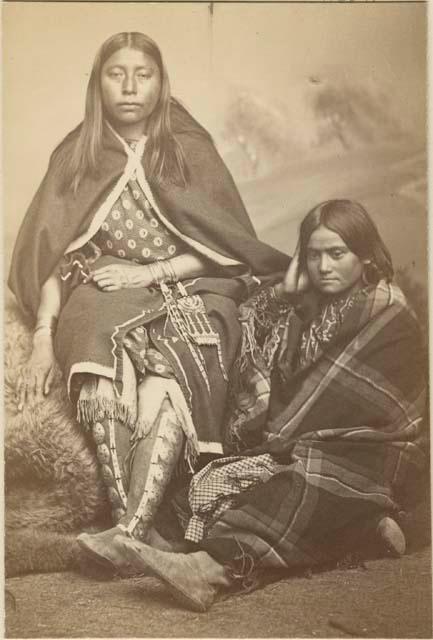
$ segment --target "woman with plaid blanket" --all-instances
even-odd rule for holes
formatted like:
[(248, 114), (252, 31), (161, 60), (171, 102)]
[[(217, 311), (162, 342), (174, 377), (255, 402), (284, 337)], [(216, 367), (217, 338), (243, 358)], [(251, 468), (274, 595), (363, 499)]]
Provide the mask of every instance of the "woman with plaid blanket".
[(297, 251), (283, 282), (264, 288), (240, 308), (243, 337), (233, 388), (233, 399), (226, 432), (226, 450), (234, 455), (212, 462), (194, 476), (188, 496), (192, 512), (184, 537), (198, 545), (191, 554), (166, 553), (119, 535), (114, 544), (137, 569), (148, 571), (160, 578), (182, 604), (195, 610), (204, 612), (212, 603), (218, 590), (240, 581), (244, 587), (253, 584), (258, 570), (315, 566), (335, 561), (347, 552), (355, 531), (362, 539), (369, 530), (397, 556), (405, 552), (405, 538), (396, 520), (404, 505), (404, 490), (425, 465), (423, 412), (425, 401), (421, 339), (417, 321), (400, 291), (392, 282), (392, 261), (374, 223), (361, 205), (347, 200), (333, 200), (318, 205), (302, 221)]

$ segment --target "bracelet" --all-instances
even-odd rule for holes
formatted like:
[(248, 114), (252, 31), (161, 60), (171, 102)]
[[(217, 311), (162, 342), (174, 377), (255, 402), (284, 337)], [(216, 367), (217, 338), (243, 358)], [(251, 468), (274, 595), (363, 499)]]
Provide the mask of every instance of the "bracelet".
[(33, 334), (39, 333), (42, 335), (53, 335), (55, 331), (57, 324), (57, 318), (53, 316), (49, 319), (45, 320), (39, 320), (36, 325), (34, 329)]
[(162, 261), (156, 261), (147, 265), (149, 267), (153, 280), (156, 285), (160, 285), (163, 283), (176, 283), (178, 279), (177, 275), (170, 260), (166, 260)]
[(161, 279), (161, 272), (159, 268), (159, 264), (155, 262), (156, 263), (150, 263), (147, 265), (150, 271), (155, 285), (160, 285), (163, 280), (163, 276)]
[(175, 271), (172, 263), (170, 259), (159, 262), (162, 268), (162, 269), (165, 273), (166, 277), (165, 282), (169, 282), (174, 283), (178, 282), (178, 277)]
[(44, 335), (51, 336), (54, 334), (53, 333), (52, 329), (48, 326), (40, 326), (36, 328), (33, 333), (34, 336), (39, 335)]

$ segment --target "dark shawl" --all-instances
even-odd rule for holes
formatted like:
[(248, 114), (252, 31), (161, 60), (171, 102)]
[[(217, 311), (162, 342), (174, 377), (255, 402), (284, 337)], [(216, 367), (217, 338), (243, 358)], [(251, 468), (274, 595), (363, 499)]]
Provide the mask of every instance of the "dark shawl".
[[(235, 357), (240, 331), (237, 315), (237, 305), (248, 293), (252, 274), (261, 277), (286, 268), (289, 258), (258, 240), (231, 176), (217, 152), (209, 135), (179, 104), (173, 102), (171, 115), (174, 132), (183, 149), (190, 174), (190, 183), (184, 188), (170, 183), (162, 185), (150, 183), (151, 190), (160, 211), (180, 233), (225, 257), (238, 262), (239, 266), (222, 267), (211, 262), (205, 278), (200, 278), (188, 288), (191, 293), (200, 293), (213, 327), (220, 337), (220, 358), (214, 346), (199, 346), (211, 390), (186, 344), (176, 337), (176, 331), (165, 318), (164, 300), (156, 289), (123, 289), (109, 294), (101, 291), (93, 284), (68, 285), (56, 334), (55, 349), (57, 358), (70, 386), (71, 398), (76, 399), (81, 382), (80, 373), (99, 373), (112, 379), (120, 392), (123, 378), (122, 351), (124, 335), (137, 325), (148, 324), (150, 341), (169, 359), (192, 413), (199, 439), (204, 442), (219, 442), (228, 381), (224, 373), (229, 371)], [(63, 155), (70, 152), (78, 134), (78, 129), (69, 134), (52, 155), (47, 173), (31, 205), (20, 230), (12, 260), (9, 284), (23, 310), (34, 317), (38, 309), (41, 287), (53, 271), (70, 244), (88, 229), (95, 213), (111, 192), (124, 171), (127, 157), (121, 142), (107, 126), (104, 131), (102, 152), (99, 159), (98, 176), (85, 175), (75, 197), (70, 191), (62, 191), (62, 173), (59, 167)], [(92, 268), (120, 260), (104, 255)], [(119, 399), (119, 416), (125, 413)]]
[[(301, 333), (305, 326), (292, 308), (284, 309), (268, 331), (268, 340), (261, 336), (262, 349), (255, 341), (260, 324), (255, 321), (254, 299), (242, 306), (243, 344), (244, 361), (237, 385), (244, 391), (235, 398), (229, 422), (234, 445), (239, 438), (241, 449), (252, 448), (256, 453), (290, 451), (299, 441), (357, 440), (378, 442), (413, 441), (421, 431), (425, 397), (424, 364), (420, 330), (416, 319), (399, 288), (391, 283), (382, 282), (358, 293), (337, 331), (328, 342), (323, 342), (312, 360), (302, 366), (293, 366)], [(245, 394), (257, 397), (255, 402), (250, 398), (245, 410)], [(266, 361), (266, 353), (273, 349), (273, 357)], [(259, 394), (262, 402), (256, 402)]]
[[(160, 185), (150, 182), (153, 194), (162, 212), (180, 232), (227, 257), (237, 260), (254, 274), (259, 276), (286, 269), (289, 261), (288, 257), (258, 240), (232, 178), (220, 157), (209, 135), (179, 103), (172, 101), (171, 114), (173, 130), (184, 151), (190, 174), (190, 182), (186, 188), (170, 184)], [(55, 268), (70, 243), (88, 229), (94, 214), (110, 192), (123, 172), (127, 158), (120, 142), (108, 128), (104, 128), (102, 149), (97, 176), (85, 175), (76, 195), (69, 191), (62, 191), (62, 175), (59, 160), (72, 149), (79, 132), (79, 127), (66, 137), (52, 155), (47, 172), (30, 206), (20, 229), (14, 250), (8, 284), (16, 296), (21, 308), (34, 317), (39, 304), (41, 287)]]
[[(424, 418), (425, 404), (424, 356), (418, 323), (397, 286), (382, 281), (358, 297), (331, 341), (322, 345), (313, 361), (299, 368), (281, 368), (285, 356), (277, 351), (271, 367), (263, 357), (263, 351), (252, 344), (259, 328), (248, 311), (243, 318), (249, 326), (244, 335), (244, 352), (249, 363), (241, 371), (243, 391), (259, 401), (241, 402), (239, 395), (230, 420), (235, 443), (251, 447), (250, 454), (271, 453), (281, 464), (280, 470), (268, 480), (234, 497), (233, 504), (210, 529), (204, 548), (225, 563), (227, 550), (240, 544), (263, 566), (289, 567), (322, 563), (341, 557), (352, 533), (357, 532), (359, 550), (362, 528), (387, 513), (397, 518), (400, 510), (408, 507), (415, 497), (410, 491), (420, 482), (428, 457), (428, 429)], [(269, 398), (271, 372), (277, 370), (282, 376), (278, 397)], [(295, 314), (291, 314), (285, 327), (299, 337), (301, 328)], [(295, 352), (289, 348), (285, 353), (286, 361)], [(280, 351), (291, 342), (281, 339)], [(289, 312), (282, 313), (282, 327)]]

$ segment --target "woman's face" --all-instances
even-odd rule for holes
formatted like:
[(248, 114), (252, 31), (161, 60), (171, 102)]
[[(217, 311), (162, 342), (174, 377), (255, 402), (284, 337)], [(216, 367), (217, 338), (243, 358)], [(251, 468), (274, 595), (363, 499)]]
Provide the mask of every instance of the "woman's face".
[(146, 130), (148, 118), (153, 111), (159, 99), (161, 87), (160, 73), (156, 62), (149, 56), (138, 50), (129, 48), (122, 48), (110, 56), (102, 67), (101, 78), (101, 90), (103, 104), (106, 114), (115, 128), (133, 125), (143, 125), (142, 132)]
[(322, 294), (336, 296), (360, 288), (362, 284), (363, 263), (358, 256), (351, 251), (340, 236), (321, 224), (311, 235), (307, 245), (306, 257), (308, 273), (312, 286)]

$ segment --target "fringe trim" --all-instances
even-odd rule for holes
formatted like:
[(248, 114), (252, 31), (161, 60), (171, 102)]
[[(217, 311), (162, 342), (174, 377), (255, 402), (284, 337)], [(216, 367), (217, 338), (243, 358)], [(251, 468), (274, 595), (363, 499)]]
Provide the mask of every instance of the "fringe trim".
[(256, 356), (258, 351), (258, 347), (256, 339), (256, 315), (252, 310), (248, 315), (248, 317), (242, 321), (242, 329), (241, 352), (239, 358), (239, 367), (242, 372), (247, 366), (250, 360), (256, 365)]
[(94, 423), (105, 418), (119, 421), (126, 425), (131, 431), (135, 432), (137, 417), (137, 411), (119, 400), (104, 398), (95, 398), (93, 399), (79, 399), (77, 403), (77, 419), (80, 424), (84, 425), (85, 429), (89, 430)]
[[(191, 433), (185, 424), (183, 418), (176, 413), (179, 425), (183, 432), (186, 440), (184, 450), (184, 465), (181, 466), (182, 471), (185, 467), (189, 472), (194, 473), (195, 466), (200, 453), (198, 439), (196, 433)], [(131, 439), (131, 448), (127, 456), (128, 462), (125, 458), (125, 464), (130, 465), (133, 458), (133, 453), (140, 440), (146, 438), (150, 433), (154, 425), (143, 420), (137, 421)]]
[(232, 366), (232, 382), (230, 390), (230, 398), (232, 399), (239, 395), (244, 389), (244, 384), (243, 375), (251, 366), (256, 367), (258, 366), (257, 358), (260, 354), (256, 340), (255, 323), (255, 315), (252, 309), (246, 317), (241, 319), (241, 336), (239, 353)]
[[(245, 305), (241, 319), (241, 337), (239, 354), (233, 365), (231, 398), (243, 391), (243, 374), (251, 367), (256, 367), (265, 375), (270, 376), (272, 369), (284, 332), (288, 331), (294, 311), (293, 307), (281, 307), (277, 314), (272, 309), (268, 312), (264, 309), (257, 309), (256, 304), (249, 307)], [(264, 320), (269, 326), (264, 330)]]
[(199, 455), (199, 449), (198, 440), (196, 434), (188, 434), (184, 431), (186, 438), (184, 453), (184, 458), (185, 462), (189, 470), (193, 475), (195, 468)]
[[(176, 389), (167, 389), (161, 404), (166, 397), (170, 400), (172, 410), (174, 411), (177, 421), (185, 436), (184, 459), (187, 469), (194, 474), (194, 468), (200, 454), (199, 443), (197, 435), (190, 415), (182, 394), (180, 388)], [(133, 433), (131, 439), (131, 449), (127, 456), (129, 465), (133, 458), (133, 453), (139, 441), (147, 437), (154, 427), (156, 422), (162, 418), (159, 412), (154, 422), (150, 422), (144, 418), (141, 417), (137, 419), (133, 428)]]
[(184, 451), (184, 459), (191, 473), (194, 473), (194, 468), (199, 456), (199, 442), (195, 427), (192, 420), (192, 417), (187, 406), (182, 392), (179, 386), (176, 384), (173, 389), (168, 390), (167, 393), (180, 426), (184, 433), (186, 440)]
[(142, 418), (138, 418), (135, 423), (135, 424), (131, 438), (131, 444), (134, 444), (135, 442), (147, 437), (151, 432), (153, 427), (153, 423), (147, 420)]

